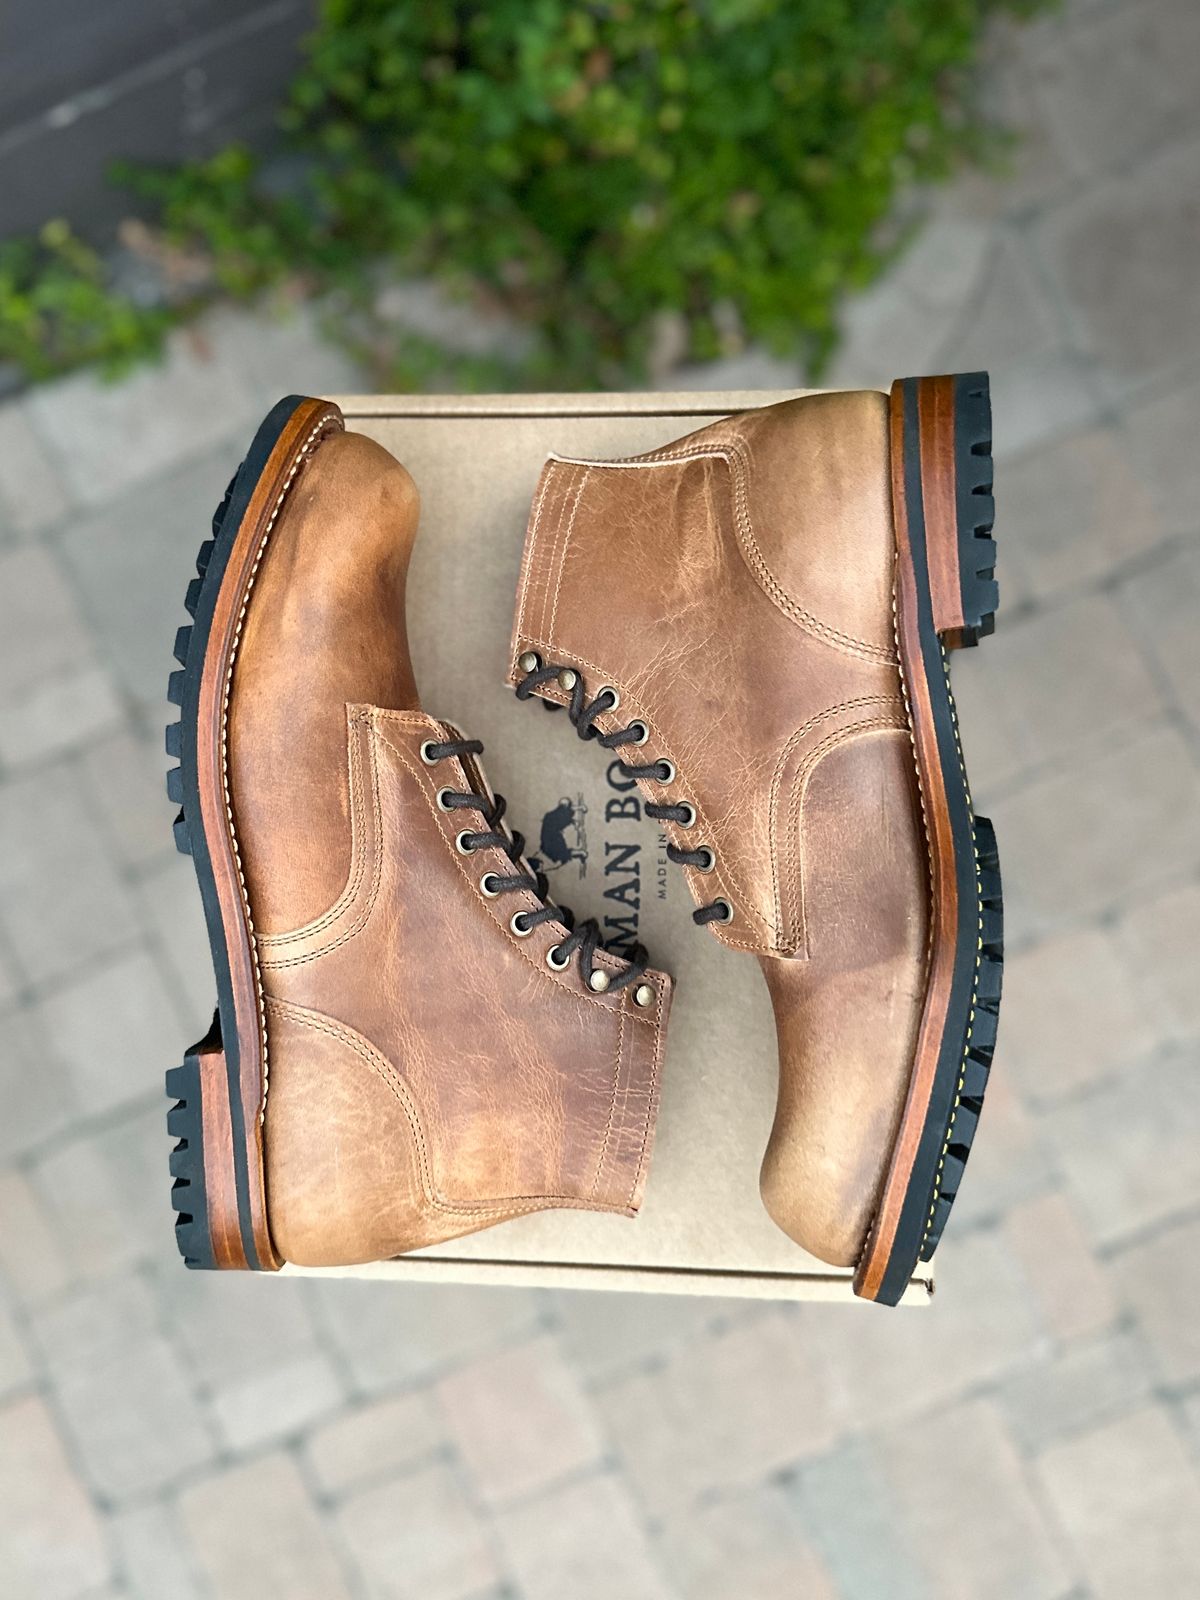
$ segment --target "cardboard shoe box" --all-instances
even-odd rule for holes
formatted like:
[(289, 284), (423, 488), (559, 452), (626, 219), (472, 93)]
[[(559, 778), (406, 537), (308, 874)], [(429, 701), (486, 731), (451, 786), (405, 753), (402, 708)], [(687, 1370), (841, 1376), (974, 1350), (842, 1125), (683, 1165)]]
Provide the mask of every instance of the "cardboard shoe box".
[[(541, 1212), (408, 1256), (341, 1274), (395, 1280), (572, 1287), (801, 1300), (852, 1300), (851, 1273), (829, 1267), (800, 1250), (769, 1220), (758, 1195), (758, 1170), (773, 1117), (776, 1088), (775, 1032), (767, 991), (754, 958), (722, 947), (691, 920), (692, 903), (682, 871), (668, 862), (661, 830), (628, 801), (636, 792), (610, 754), (578, 739), (566, 716), (517, 699), (504, 682), (527, 515), (540, 471), (548, 453), (607, 458), (647, 452), (730, 412), (791, 398), (790, 392), (578, 396), (406, 396), (339, 399), (349, 428), (376, 439), (408, 467), (420, 490), (423, 512), (408, 586), (408, 631), (423, 705), (483, 741), (489, 781), (509, 799), (509, 819), (547, 871), (555, 901), (599, 920), (607, 935), (642, 940), (653, 964), (677, 979), (656, 1138), (642, 1212), (635, 1220), (568, 1210)], [(919, 1303), (932, 1293), (932, 1271), (923, 1267), (904, 1300)]]

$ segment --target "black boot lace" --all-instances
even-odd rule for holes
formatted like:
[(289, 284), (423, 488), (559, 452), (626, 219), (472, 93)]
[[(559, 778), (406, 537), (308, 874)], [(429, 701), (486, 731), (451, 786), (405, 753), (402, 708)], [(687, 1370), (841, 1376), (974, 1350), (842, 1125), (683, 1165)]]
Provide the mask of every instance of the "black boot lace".
[[(597, 920), (589, 918), (577, 923), (573, 911), (550, 902), (548, 881), (544, 873), (531, 871), (523, 860), (525, 845), (524, 835), (503, 825), (507, 802), (500, 793), (490, 797), (472, 791), (438, 790), (437, 803), (445, 811), (473, 811), (481, 815), (486, 826), (479, 830), (464, 829), (456, 836), (456, 847), (463, 856), (491, 848), (502, 850), (515, 869), (508, 874), (485, 873), (480, 881), (481, 892), (488, 898), (527, 890), (543, 902), (537, 909), (516, 912), (508, 925), (517, 937), (526, 937), (543, 923), (554, 922), (566, 928), (567, 936), (547, 952), (547, 964), (555, 971), (563, 971), (577, 951), (583, 980), (593, 992), (616, 992), (636, 984), (634, 997), (639, 1005), (649, 1005), (656, 995), (653, 986), (639, 984), (647, 969), (647, 951), (638, 943), (622, 972), (615, 974), (593, 964), (597, 950), (607, 950)], [(421, 744), (421, 758), (428, 766), (447, 759), (481, 755), (484, 747), (478, 739), (459, 739), (440, 742), (429, 740)]]
[[(596, 740), (601, 747), (615, 751), (630, 746), (644, 746), (649, 738), (649, 729), (637, 718), (624, 727), (603, 735), (595, 725), (597, 717), (615, 709), (620, 702), (616, 690), (606, 684), (589, 701), (582, 674), (570, 666), (543, 664), (533, 652), (528, 652), (517, 663), (526, 673), (516, 686), (517, 698), (524, 700), (552, 681), (571, 696), (565, 709), (548, 700), (541, 701), (548, 711), (566, 710), (580, 740)], [(667, 785), (675, 780), (676, 768), (667, 758), (638, 764), (619, 759), (621, 775), (633, 779)], [(716, 861), (715, 850), (705, 843), (687, 851), (668, 843), (666, 856), (675, 864), (702, 872), (712, 871)], [(671, 822), (689, 829), (698, 821), (695, 808), (688, 802), (662, 805), (645, 801), (644, 813), (654, 820)], [(692, 912), (695, 924), (727, 923), (733, 920), (733, 906), (722, 896)]]

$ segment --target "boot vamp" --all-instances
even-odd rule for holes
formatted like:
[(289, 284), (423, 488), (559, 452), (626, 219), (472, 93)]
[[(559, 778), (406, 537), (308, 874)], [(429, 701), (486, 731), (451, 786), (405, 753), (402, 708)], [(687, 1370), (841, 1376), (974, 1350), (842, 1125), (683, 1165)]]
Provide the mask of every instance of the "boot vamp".
[(908, 735), (901, 729), (860, 734), (829, 752), (811, 778), (803, 820), (803, 882), (807, 959), (762, 959), (776, 1015), (780, 1084), (776, 1120), (763, 1164), (762, 1193), (767, 1208), (780, 1226), (812, 1253), (837, 1265), (853, 1266), (861, 1252), (891, 1151), (908, 1084), (925, 989), (928, 933), (928, 867), (921, 839), (908, 820), (914, 801), (915, 777)]

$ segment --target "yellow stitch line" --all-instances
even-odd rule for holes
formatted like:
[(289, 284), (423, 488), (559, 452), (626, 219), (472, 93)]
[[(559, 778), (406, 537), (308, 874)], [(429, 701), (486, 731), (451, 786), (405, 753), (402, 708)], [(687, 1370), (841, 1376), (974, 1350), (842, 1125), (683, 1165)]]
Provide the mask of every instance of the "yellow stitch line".
[(228, 772), (228, 717), (233, 671), (250, 596), (267, 543), (288, 491), (313, 442), (328, 426), (331, 419), (325, 416), (310, 432), (297, 453), (281, 488), (260, 541), (247, 583), (234, 632), (223, 688), (220, 736), (222, 782), (230, 843), (232, 848), (251, 950), (262, 1042), (262, 1085), (258, 1123), (264, 1122), (268, 1083), (268, 1049), (266, 1011), (255, 932), (239, 845), (235, 832)]

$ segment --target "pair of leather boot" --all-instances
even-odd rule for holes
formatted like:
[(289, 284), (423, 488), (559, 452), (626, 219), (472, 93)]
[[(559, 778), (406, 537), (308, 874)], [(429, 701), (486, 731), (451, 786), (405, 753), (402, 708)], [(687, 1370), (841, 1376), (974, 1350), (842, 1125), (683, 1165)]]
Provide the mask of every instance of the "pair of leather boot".
[[(728, 418), (651, 454), (626, 461), (549, 460), (533, 498), (508, 665), (515, 693), (565, 707), (569, 723), (640, 786), (713, 936), (759, 960), (775, 1006), (780, 1098), (760, 1182), (770, 1216), (807, 1251), (854, 1271), (858, 1294), (893, 1303), (940, 1237), (973, 1136), (994, 1044), (1002, 951), (998, 870), (990, 825), (972, 811), (949, 684), (947, 651), (989, 632), (996, 606), (987, 383), (982, 375), (902, 381), (891, 391), (812, 396)], [(406, 470), (324, 401), (288, 397), (260, 427), (202, 546), (169, 689), (181, 719), (167, 731), (178, 842), (198, 871), (219, 995), (212, 1030), (168, 1076), (178, 1243), (190, 1266), (267, 1269), (380, 1260), (543, 1208), (573, 1207), (635, 1215), (646, 1183), (673, 985), (667, 975), (605, 949), (597, 926), (556, 905), (483, 773), (479, 741), (422, 709), (405, 638), (405, 579), (418, 520), (418, 492)]]

